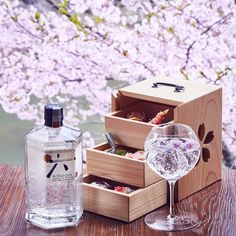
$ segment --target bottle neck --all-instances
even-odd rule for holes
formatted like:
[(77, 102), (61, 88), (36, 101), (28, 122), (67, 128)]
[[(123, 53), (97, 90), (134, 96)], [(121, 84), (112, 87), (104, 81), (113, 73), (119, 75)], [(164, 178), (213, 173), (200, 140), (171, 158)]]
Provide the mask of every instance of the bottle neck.
[(51, 137), (52, 138), (58, 136), (61, 130), (61, 128), (62, 126), (55, 128), (47, 126), (45, 126), (48, 132), (50, 138)]
[(45, 124), (44, 125), (50, 128), (61, 128), (59, 127), (63, 126), (63, 124), (62, 120), (57, 121), (59, 120), (55, 121), (49, 120), (45, 120)]

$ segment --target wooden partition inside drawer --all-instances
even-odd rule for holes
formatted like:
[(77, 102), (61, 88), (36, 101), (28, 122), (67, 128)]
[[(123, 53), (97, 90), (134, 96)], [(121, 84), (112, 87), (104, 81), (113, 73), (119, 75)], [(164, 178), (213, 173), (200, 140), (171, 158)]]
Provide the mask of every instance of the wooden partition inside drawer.
[[(128, 194), (123, 193), (108, 189), (91, 185), (90, 183), (94, 181), (103, 181), (107, 179), (105, 179), (94, 176), (88, 175), (83, 178), (83, 205), (85, 210), (98, 214), (121, 220), (123, 221), (130, 222), (140, 217), (161, 206), (167, 203), (167, 183), (164, 179), (145, 188), (137, 188), (130, 186), (128, 186), (136, 190)], [(124, 183), (113, 182), (114, 184), (124, 186)], [(107, 181), (111, 182), (112, 181), (108, 180)]]
[(87, 172), (93, 175), (102, 177), (113, 180), (132, 185), (140, 187), (145, 187), (156, 182), (161, 180), (162, 178), (155, 174), (147, 164), (146, 161), (133, 160), (133, 159), (114, 154), (105, 151), (103, 151), (111, 147), (106, 142), (97, 146), (92, 149), (87, 149)]
[(155, 117), (157, 113), (164, 110), (169, 109), (169, 111), (163, 123), (167, 123), (174, 120), (174, 106), (157, 103), (146, 101), (140, 101), (133, 104), (126, 108), (106, 115), (105, 118), (105, 125), (106, 131), (112, 133), (118, 137), (117, 142), (118, 140), (119, 144), (140, 149), (143, 149), (145, 140), (147, 136), (150, 131), (155, 125), (153, 124), (131, 120), (126, 118), (127, 114), (134, 112), (143, 112), (147, 115), (148, 121)]

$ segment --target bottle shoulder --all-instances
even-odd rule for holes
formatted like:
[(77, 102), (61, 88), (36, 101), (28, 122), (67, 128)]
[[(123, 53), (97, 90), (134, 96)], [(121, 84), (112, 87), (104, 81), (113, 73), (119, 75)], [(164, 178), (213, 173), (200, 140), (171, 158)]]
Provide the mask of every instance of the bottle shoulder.
[(52, 128), (44, 126), (40, 126), (42, 127), (34, 127), (31, 131), (27, 133), (25, 137), (26, 141), (29, 140), (33, 141), (37, 143), (54, 142), (60, 142), (77, 141), (82, 139), (82, 133), (81, 131), (77, 129), (64, 126), (63, 126), (59, 128)]
[(34, 135), (34, 133), (42, 132), (42, 131), (44, 128), (44, 126), (34, 126), (32, 129), (27, 132), (25, 136), (28, 137), (26, 136), (30, 136)]
[(62, 127), (61, 131), (62, 135), (69, 137), (79, 138), (82, 137), (82, 133), (79, 129), (73, 128), (75, 127), (62, 126)]

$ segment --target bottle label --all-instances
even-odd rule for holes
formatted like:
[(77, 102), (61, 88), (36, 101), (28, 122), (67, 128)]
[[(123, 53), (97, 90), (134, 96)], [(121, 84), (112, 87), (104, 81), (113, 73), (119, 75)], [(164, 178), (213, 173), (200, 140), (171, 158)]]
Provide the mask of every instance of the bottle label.
[(46, 177), (48, 181), (52, 182), (65, 181), (69, 181), (73, 180), (76, 176), (75, 165), (75, 154), (74, 150), (53, 150), (45, 152), (44, 160), (46, 161)]

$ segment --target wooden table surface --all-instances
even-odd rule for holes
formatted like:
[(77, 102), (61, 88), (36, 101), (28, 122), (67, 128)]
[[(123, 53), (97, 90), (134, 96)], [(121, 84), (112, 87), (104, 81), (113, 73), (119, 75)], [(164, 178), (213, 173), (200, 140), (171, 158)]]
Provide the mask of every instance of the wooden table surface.
[[(236, 235), (236, 170), (230, 170), (224, 171), (223, 180), (219, 181), (188, 198), (176, 204), (177, 211), (187, 210), (193, 212), (198, 213), (201, 221), (200, 225), (196, 228), (189, 231), (169, 233), (151, 230), (145, 225), (143, 216), (131, 223), (126, 223), (97, 215), (89, 212), (84, 212), (83, 218), (81, 222), (77, 227), (65, 228), (58, 230), (51, 230), (47, 231), (33, 226), (25, 221), (24, 216), (25, 211), (24, 198), (24, 174), (23, 167), (7, 166), (0, 166), (0, 235), (8, 236), (29, 235), (37, 236), (50, 235), (54, 235), (58, 236), (63, 235), (98, 236), (100, 235), (105, 236), (122, 235), (126, 236), (153, 235), (198, 235), (227, 236)], [(167, 206), (162, 207), (166, 208)]]

